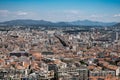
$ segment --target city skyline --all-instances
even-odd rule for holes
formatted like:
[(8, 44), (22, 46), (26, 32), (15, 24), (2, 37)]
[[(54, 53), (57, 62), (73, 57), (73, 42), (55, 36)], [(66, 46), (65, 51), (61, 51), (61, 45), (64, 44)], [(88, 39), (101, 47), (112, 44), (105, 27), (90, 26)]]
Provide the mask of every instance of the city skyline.
[(0, 22), (5, 21), (17, 19), (28, 19), (41, 20), (54, 21), (52, 22), (61, 21), (67, 21), (82, 20), (86, 20), (86, 19), (94, 21), (111, 22), (120, 22), (120, 1), (118, 0), (84, 0), (0, 0)]

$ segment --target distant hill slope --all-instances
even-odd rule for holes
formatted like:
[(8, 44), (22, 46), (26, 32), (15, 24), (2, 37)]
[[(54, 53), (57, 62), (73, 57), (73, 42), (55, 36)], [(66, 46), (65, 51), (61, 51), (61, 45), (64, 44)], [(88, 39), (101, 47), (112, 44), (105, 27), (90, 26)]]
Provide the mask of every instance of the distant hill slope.
[(11, 25), (48, 25), (53, 24), (51, 22), (42, 20), (10, 20), (12, 21), (7, 21), (0, 23), (0, 24)]
[(86, 20), (82, 20), (84, 21), (77, 20), (79, 21), (74, 21), (69, 23), (75, 25), (80, 25), (93, 26), (111, 26), (117, 24), (114, 22), (106, 22), (108, 23), (102, 22), (94, 21)]
[(116, 24), (112, 26), (120, 29), (120, 23), (118, 23)]
[(67, 26), (72, 25), (81, 26), (79, 25), (86, 26), (112, 26), (116, 24), (115, 22), (106, 23), (102, 22), (93, 21), (87, 20), (79, 21), (81, 20), (69, 22), (56, 22), (56, 23), (48, 21), (40, 20), (36, 20), (22, 19), (24, 20), (20, 19), (22, 20), (14, 20), (2, 22), (1, 21), (0, 25), (46, 25), (50, 26), (48, 25), (61, 26)]
[(113, 26), (119, 26), (120, 28), (120, 23), (118, 23)]

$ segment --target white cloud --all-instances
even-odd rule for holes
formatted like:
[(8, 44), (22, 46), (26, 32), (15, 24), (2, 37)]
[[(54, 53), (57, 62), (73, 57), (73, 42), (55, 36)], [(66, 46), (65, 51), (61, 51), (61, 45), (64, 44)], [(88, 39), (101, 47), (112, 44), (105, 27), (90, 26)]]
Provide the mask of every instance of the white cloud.
[(36, 16), (35, 12), (23, 11), (18, 11), (20, 10), (15, 11), (7, 10), (0, 10), (0, 21), (4, 21), (18, 19), (35, 19), (39, 16)]
[(10, 11), (6, 10), (0, 10), (0, 13), (8, 13)]
[(28, 15), (28, 12), (20, 11), (12, 11), (4, 10), (0, 10), (0, 16), (4, 17), (11, 16), (23, 16)]
[(116, 14), (112, 17), (120, 17), (120, 14)]
[(27, 12), (19, 11), (15, 13), (17, 14), (15, 15), (22, 16), (28, 15), (28, 13)]
[(96, 15), (94, 14), (89, 17), (94, 18), (100, 18), (104, 16), (100, 15)]
[(10, 12), (7, 10), (0, 10), (0, 16), (6, 17), (6, 15), (7, 17)]
[(80, 13), (80, 11), (78, 10), (65, 10), (64, 13), (72, 14), (76, 14), (75, 15)]

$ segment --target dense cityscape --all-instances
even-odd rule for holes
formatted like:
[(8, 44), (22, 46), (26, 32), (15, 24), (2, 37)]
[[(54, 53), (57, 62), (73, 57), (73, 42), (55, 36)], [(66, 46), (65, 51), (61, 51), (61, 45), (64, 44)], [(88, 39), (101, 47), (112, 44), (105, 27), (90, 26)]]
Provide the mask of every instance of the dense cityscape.
[(0, 0), (0, 80), (120, 80), (120, 0)]
[(4, 26), (1, 26), (0, 31), (0, 79), (5, 80), (21, 80), (19, 79), (26, 80), (120, 80), (120, 39), (119, 34), (120, 36), (120, 31), (119, 26), (117, 27), (81, 27), (83, 26), (77, 27), (49, 27), (51, 28), (39, 26), (39, 29), (31, 26), (31, 28), (27, 28), (24, 26), (16, 26), (12, 27), (9, 29)]

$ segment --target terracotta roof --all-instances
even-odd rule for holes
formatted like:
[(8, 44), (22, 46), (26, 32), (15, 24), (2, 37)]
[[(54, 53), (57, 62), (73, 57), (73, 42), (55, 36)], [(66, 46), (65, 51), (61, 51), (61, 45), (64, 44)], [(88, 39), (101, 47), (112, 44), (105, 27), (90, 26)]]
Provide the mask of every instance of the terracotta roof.
[(93, 65), (91, 65), (87, 67), (89, 68), (87, 69), (91, 70), (95, 69), (95, 66)]
[(0, 63), (3, 63), (5, 61), (1, 59), (0, 58)]
[(60, 64), (61, 62), (61, 60), (57, 59), (55, 59), (54, 62), (54, 64)]
[(21, 69), (19, 70), (24, 69), (25, 69), (25, 67), (18, 65), (17, 64), (16, 69)]

